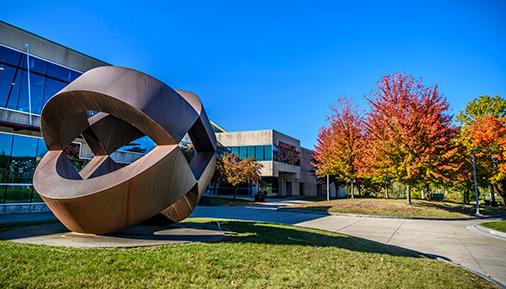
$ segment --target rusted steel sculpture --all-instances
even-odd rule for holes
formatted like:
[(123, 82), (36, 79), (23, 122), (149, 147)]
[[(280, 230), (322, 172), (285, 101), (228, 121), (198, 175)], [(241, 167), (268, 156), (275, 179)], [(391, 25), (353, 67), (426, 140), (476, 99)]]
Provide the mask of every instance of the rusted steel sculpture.
[[(33, 180), (34, 187), (58, 219), (71, 231), (97, 234), (115, 231), (144, 221), (161, 213), (172, 222), (178, 222), (189, 216), (197, 204), (214, 172), (216, 161), (215, 155), (216, 139), (209, 121), (198, 97), (190, 92), (176, 91), (153, 77), (137, 71), (121, 67), (99, 67), (86, 72), (55, 95), (46, 103), (41, 116), (41, 129), (48, 151), (37, 166)], [(158, 146), (138, 160), (125, 167), (120, 167), (109, 157), (113, 151), (144, 135), (148, 135)], [(79, 173), (63, 152), (64, 148), (79, 136), (83, 137), (93, 151), (94, 157)], [(188, 163), (178, 145), (187, 132), (196, 151), (194, 156)], [(99, 112), (88, 118), (88, 111)]]

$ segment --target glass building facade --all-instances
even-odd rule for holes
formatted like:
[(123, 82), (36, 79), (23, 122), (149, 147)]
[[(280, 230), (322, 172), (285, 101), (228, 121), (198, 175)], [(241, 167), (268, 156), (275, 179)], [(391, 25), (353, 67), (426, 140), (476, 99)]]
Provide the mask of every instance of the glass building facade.
[[(81, 73), (26, 54), (0, 45), (0, 107), (25, 112), (30, 112), (34, 114), (40, 114), (43, 106), (48, 99), (80, 75)], [(31, 101), (29, 101), (29, 93)]]
[(32, 184), (32, 178), (37, 164), (47, 151), (44, 141), (41, 138), (21, 135), (11, 134), (0, 132), (0, 202), (24, 202), (41, 201), (37, 194), (33, 189)]
[(268, 145), (246, 146), (226, 146), (227, 150), (231, 152), (235, 155), (242, 159), (253, 158), (259, 161), (275, 161), (300, 166), (300, 153), (292, 146), (284, 144), (279, 145)]
[[(40, 114), (43, 106), (49, 98), (81, 74), (80, 72), (64, 67), (7, 47), (0, 46), (0, 109), (31, 114), (36, 116)], [(47, 151), (43, 138), (0, 131), (0, 203), (27, 202), (37, 202), (42, 200), (33, 189), (32, 180), (36, 165)]]
[(228, 150), (241, 159), (253, 158), (259, 161), (273, 161), (273, 149), (272, 145), (260, 145), (258, 146), (243, 146), (227, 147)]

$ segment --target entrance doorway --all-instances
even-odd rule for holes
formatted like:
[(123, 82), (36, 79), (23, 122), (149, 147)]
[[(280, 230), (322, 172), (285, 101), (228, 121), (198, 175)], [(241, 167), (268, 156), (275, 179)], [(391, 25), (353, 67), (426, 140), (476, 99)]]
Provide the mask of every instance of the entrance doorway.
[(292, 183), (288, 181), (286, 181), (286, 195), (288, 196), (292, 196)]

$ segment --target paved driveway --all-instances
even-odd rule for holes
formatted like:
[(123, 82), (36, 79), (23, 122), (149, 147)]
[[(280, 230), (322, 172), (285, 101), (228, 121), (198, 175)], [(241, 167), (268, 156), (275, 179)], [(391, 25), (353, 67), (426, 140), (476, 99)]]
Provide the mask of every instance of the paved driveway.
[(506, 285), (506, 241), (494, 238), (477, 231), (469, 230), (468, 226), (484, 222), (483, 220), (455, 221), (409, 220), (382, 218), (371, 218), (340, 216), (277, 211), (275, 205), (259, 206), (209, 207), (199, 206), (192, 216), (197, 217), (214, 217), (282, 223), (337, 232), (379, 242), (393, 245), (418, 251), (427, 254), (436, 255), (496, 279)]

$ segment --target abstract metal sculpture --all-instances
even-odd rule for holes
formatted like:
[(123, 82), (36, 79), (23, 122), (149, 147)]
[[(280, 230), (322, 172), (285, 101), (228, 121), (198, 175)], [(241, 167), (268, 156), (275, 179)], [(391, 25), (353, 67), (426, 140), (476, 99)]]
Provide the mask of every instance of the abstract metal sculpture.
[[(99, 67), (86, 72), (52, 97), (45, 105), (41, 117), (41, 129), (48, 151), (36, 168), (33, 180), (35, 189), (60, 221), (71, 231), (96, 234), (116, 231), (152, 218), (160, 213), (173, 222), (178, 222), (189, 216), (197, 204), (214, 172), (216, 161), (215, 155), (216, 139), (212, 128), (200, 101), (196, 95), (185, 91), (176, 91), (149, 75), (124, 67)], [(154, 149), (135, 162), (122, 168), (111, 159), (110, 154), (119, 148), (146, 134), (157, 144)], [(64, 149), (79, 136), (83, 137), (95, 155), (79, 173), (64, 153)], [(195, 151), (194, 157), (188, 162), (178, 145), (186, 134), (191, 138)], [(90, 111), (99, 112), (88, 118)]]

